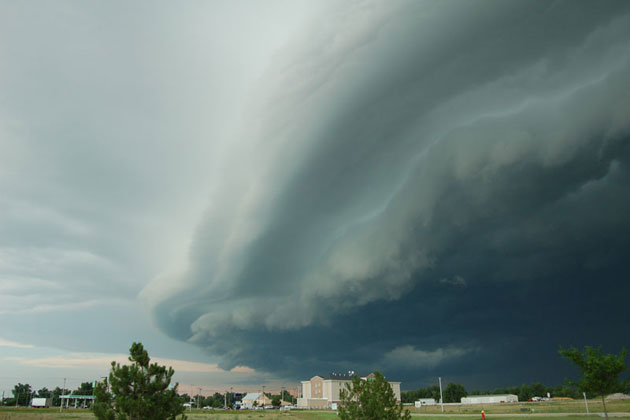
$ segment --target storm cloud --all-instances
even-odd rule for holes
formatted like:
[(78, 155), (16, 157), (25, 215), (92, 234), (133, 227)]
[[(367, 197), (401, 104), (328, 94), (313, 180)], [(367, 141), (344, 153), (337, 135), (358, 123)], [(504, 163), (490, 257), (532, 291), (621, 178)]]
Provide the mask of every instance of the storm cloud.
[(180, 268), (161, 275), (142, 292), (160, 329), (172, 337), (193, 343), (220, 357), (222, 367), (246, 366), (294, 378), (335, 370), (379, 369), (413, 385), (439, 373), (467, 383), (499, 385), (531, 380), (560, 381), (567, 370), (555, 369), (557, 345), (604, 344), (615, 351), (622, 343), (617, 329), (627, 327), (630, 317), (623, 306), (629, 291), (627, 257), (630, 245), (630, 2), (575, 2), (452, 1), (368, 2), (337, 4), (299, 30), (258, 81), (236, 133), (215, 160), (209, 204), (191, 242), (188, 255), (176, 264)]

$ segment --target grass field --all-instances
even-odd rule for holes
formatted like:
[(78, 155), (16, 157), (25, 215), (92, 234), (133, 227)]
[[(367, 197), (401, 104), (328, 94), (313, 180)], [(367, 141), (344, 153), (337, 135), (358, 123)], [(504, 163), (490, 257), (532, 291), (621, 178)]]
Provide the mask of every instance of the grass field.
[[(590, 417), (585, 415), (568, 415), (564, 416), (556, 416), (550, 417), (540, 416), (530, 417), (534, 420), (594, 420), (601, 418), (597, 415), (591, 415)], [(424, 417), (412, 417), (413, 419), (430, 420), (480, 420), (479, 414), (474, 416), (466, 417), (461, 416), (453, 417), (446, 416)], [(510, 417), (510, 413), (503, 416), (492, 417), (488, 420), (520, 420), (527, 419), (527, 417)], [(623, 420), (630, 419), (630, 417), (611, 417), (612, 420)]]
[[(601, 401), (593, 399), (588, 401), (591, 417), (585, 416), (584, 401), (559, 401), (530, 403), (496, 404), (457, 406), (445, 406), (445, 415), (441, 415), (440, 406), (430, 406), (417, 409), (413, 407), (407, 407), (413, 415), (422, 415), (422, 420), (480, 420), (480, 410), (491, 416), (488, 420), (521, 419), (531, 416), (533, 420), (593, 420), (600, 417), (596, 413), (603, 412)], [(275, 410), (263, 411), (200, 411), (195, 410), (186, 413), (189, 420), (315, 420), (338, 419), (336, 413), (331, 411), (297, 410), (286, 412), (280, 412)], [(0, 407), (0, 420), (93, 420), (94, 416), (89, 410), (75, 409), (68, 409), (60, 413), (58, 409), (41, 409), (6, 407)], [(630, 412), (630, 400), (607, 401), (607, 406), (609, 413), (625, 413)], [(576, 413), (563, 416), (553, 416), (554, 413)], [(616, 417), (615, 420), (630, 419), (630, 417)], [(540, 416), (547, 413), (553, 414), (549, 416)], [(531, 415), (533, 408), (536, 415)]]
[[(585, 405), (583, 400), (576, 400), (572, 401), (527, 402), (520, 403), (498, 404), (457, 405), (444, 405), (445, 414), (478, 414), (483, 409), (487, 414), (528, 413), (533, 409), (535, 413), (586, 413)], [(630, 412), (630, 400), (606, 401), (608, 412)], [(419, 413), (436, 414), (441, 413), (441, 409), (439, 405), (434, 406), (427, 406), (417, 409), (411, 406), (410, 411), (413, 413)], [(600, 399), (593, 399), (588, 401), (589, 410), (591, 413), (598, 412), (603, 412), (603, 407)]]
[[(260, 419), (265, 420), (316, 420), (337, 419), (338, 417), (335, 412), (327, 411), (302, 411), (296, 410), (289, 412), (280, 412), (275, 410), (261, 411), (194, 411), (186, 413), (188, 420), (256, 420)], [(93, 420), (95, 419), (91, 411), (80, 409), (70, 409), (60, 413), (58, 409), (44, 409), (16, 408), (13, 407), (9, 408), (0, 408), (0, 420)]]
[[(246, 412), (228, 412), (220, 412), (188, 413), (188, 419), (193, 420), (313, 420), (330, 420), (339, 418), (334, 412), (312, 411), (298, 411), (286, 412), (270, 411), (260, 412), (256, 411)], [(71, 410), (71, 412), (60, 413), (55, 410), (9, 409), (0, 409), (0, 420), (93, 420), (94, 416), (87, 410)], [(541, 416), (531, 417), (535, 420), (594, 420), (601, 417), (592, 415), (591, 417), (577, 415), (547, 417)], [(412, 417), (424, 420), (480, 420), (479, 415), (463, 416), (445, 416), (437, 415), (433, 417)], [(524, 417), (511, 417), (508, 413), (504, 416), (490, 418), (492, 420), (522, 420)], [(614, 420), (630, 419), (630, 417), (615, 417)]]

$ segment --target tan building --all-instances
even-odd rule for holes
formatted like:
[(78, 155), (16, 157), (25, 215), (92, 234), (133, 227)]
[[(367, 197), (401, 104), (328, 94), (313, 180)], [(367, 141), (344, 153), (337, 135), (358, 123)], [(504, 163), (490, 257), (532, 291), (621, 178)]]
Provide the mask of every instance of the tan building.
[[(324, 376), (315, 376), (308, 381), (301, 381), (302, 391), (301, 395), (297, 400), (297, 408), (320, 409), (332, 408), (333, 404), (340, 403), (340, 390), (345, 389), (345, 384), (351, 384), (353, 373), (344, 374), (336, 373), (332, 373)], [(393, 390), (397, 400), (400, 401), (400, 382), (388, 381)], [(359, 375), (362, 380), (375, 377), (373, 373), (366, 375)]]
[(251, 409), (257, 407), (263, 407), (271, 404), (271, 400), (266, 396), (261, 393), (248, 393), (241, 399), (241, 404), (242, 408), (247, 409)]

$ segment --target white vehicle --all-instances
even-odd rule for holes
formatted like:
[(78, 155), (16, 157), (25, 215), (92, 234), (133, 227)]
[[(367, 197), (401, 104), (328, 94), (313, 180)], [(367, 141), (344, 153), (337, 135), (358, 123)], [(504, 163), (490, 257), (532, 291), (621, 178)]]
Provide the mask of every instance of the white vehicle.
[(31, 402), (31, 406), (37, 408), (47, 408), (52, 406), (52, 398), (33, 398)]

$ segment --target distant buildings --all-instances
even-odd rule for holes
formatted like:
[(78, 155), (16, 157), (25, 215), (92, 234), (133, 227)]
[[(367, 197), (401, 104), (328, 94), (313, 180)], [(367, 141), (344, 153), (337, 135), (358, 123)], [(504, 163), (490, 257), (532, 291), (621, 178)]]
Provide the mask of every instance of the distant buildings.
[(480, 395), (464, 397), (460, 400), (462, 404), (480, 404), (503, 403), (518, 402), (518, 397), (513, 394), (505, 394), (501, 395)]
[[(319, 409), (332, 408), (333, 404), (340, 403), (340, 390), (345, 389), (345, 384), (351, 384), (353, 373), (344, 374), (338, 373), (332, 373), (324, 376), (315, 376), (308, 381), (302, 381), (302, 396), (298, 398), (297, 403), (298, 408)], [(400, 401), (400, 382), (388, 381), (393, 390), (397, 400)], [(373, 373), (366, 375), (359, 375), (362, 380), (375, 377)]]
[(255, 407), (263, 407), (271, 404), (271, 400), (266, 396), (261, 393), (247, 393), (241, 400), (241, 407), (245, 409), (251, 409)]

